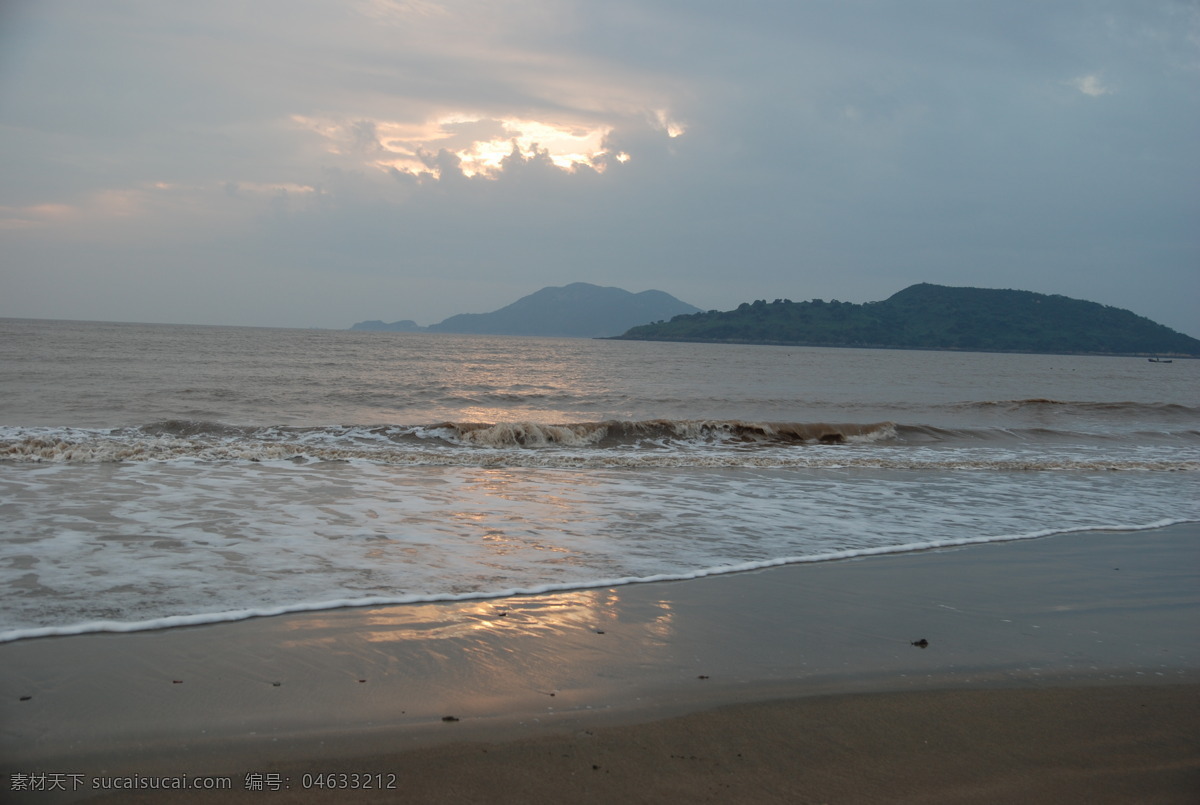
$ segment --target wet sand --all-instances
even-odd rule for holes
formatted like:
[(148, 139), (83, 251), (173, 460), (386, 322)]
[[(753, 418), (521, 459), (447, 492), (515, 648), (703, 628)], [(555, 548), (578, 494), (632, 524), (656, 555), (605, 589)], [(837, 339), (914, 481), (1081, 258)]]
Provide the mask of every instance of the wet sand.
[[(121, 802), (464, 801), (519, 802), (703, 801), (878, 802), (1197, 801), (1200, 781), (1200, 525), (1185, 525), (1145, 532), (1076, 534), (1030, 541), (769, 570), (704, 579), (475, 602), (340, 610), (158, 632), (41, 639), (0, 645), (0, 761), (6, 801), (49, 803), (95, 797)], [(229, 775), (234, 791), (108, 792), (92, 787), (100, 775)], [(325, 772), (359, 774), (358, 783), (395, 784), (395, 789), (350, 792), (312, 787)], [(15, 792), (13, 775), (39, 772), (75, 791)], [(247, 792), (247, 780), (283, 789)]]

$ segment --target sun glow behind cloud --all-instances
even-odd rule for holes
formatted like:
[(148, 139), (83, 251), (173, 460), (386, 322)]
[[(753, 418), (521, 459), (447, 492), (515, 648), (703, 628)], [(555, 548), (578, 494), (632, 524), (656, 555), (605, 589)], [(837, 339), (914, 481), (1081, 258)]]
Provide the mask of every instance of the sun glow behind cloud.
[[(493, 175), (501, 169), (504, 160), (515, 152), (527, 157), (542, 153), (556, 166), (565, 170), (573, 170), (579, 165), (603, 168), (600, 158), (607, 153), (604, 142), (611, 130), (610, 126), (564, 126), (514, 118), (506, 118), (493, 121), (502, 130), (498, 135), (485, 140), (475, 140), (464, 146), (451, 143), (447, 149), (459, 157), (464, 175)], [(453, 136), (457, 125), (465, 123), (468, 127), (485, 121), (462, 115), (454, 115), (436, 122), (441, 138), (453, 141), (460, 138)], [(438, 139), (428, 144), (419, 144), (417, 153), (433, 151)], [(401, 165), (393, 165), (402, 170)]]
[[(332, 154), (355, 157), (381, 170), (440, 178), (443, 154), (453, 155), (463, 176), (493, 178), (502, 171), (506, 160), (516, 155), (526, 160), (543, 159), (562, 171), (572, 172), (581, 168), (603, 171), (612, 159), (625, 164), (632, 158), (627, 152), (611, 150), (606, 143), (614, 127), (608, 124), (574, 124), (531, 120), (518, 117), (494, 117), (455, 112), (424, 123), (410, 123), (382, 120), (359, 120), (352, 123), (293, 115), (293, 122), (322, 137), (326, 151)], [(659, 111), (656, 116), (661, 127), (671, 138), (681, 135), (684, 129)]]

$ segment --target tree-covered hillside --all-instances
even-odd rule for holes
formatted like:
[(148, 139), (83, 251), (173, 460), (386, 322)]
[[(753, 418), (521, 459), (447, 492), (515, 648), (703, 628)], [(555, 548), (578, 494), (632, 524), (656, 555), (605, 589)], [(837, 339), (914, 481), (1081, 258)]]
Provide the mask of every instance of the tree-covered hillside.
[(873, 347), (993, 351), (1200, 356), (1200, 341), (1126, 310), (1062, 296), (1021, 291), (950, 287), (918, 283), (881, 302), (857, 304), (818, 300), (797, 303), (784, 299), (744, 303), (732, 311), (712, 311), (676, 316), (669, 321), (635, 327), (618, 337), (633, 340), (670, 340), (856, 347)]

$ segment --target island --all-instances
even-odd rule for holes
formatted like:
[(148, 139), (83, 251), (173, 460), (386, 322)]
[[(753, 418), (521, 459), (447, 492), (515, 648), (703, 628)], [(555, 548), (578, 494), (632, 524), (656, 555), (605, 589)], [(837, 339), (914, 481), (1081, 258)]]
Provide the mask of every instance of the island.
[(955, 350), (1039, 353), (1200, 357), (1200, 341), (1124, 309), (1058, 295), (1048, 295), (1026, 291), (942, 286), (923, 282), (907, 288), (882, 301), (858, 304), (816, 299), (799, 303), (784, 299), (744, 303), (734, 310), (677, 315), (669, 320), (634, 327), (615, 338), (627, 340), (682, 341), (842, 347)]
[(364, 331), (415, 332), (600, 338), (618, 335), (637, 325), (699, 311), (699, 309), (657, 289), (633, 293), (617, 287), (603, 287), (588, 283), (577, 282), (562, 286), (545, 287), (491, 313), (467, 313), (455, 315), (427, 327), (421, 327), (411, 320), (388, 323), (376, 320), (356, 323), (350, 329)]

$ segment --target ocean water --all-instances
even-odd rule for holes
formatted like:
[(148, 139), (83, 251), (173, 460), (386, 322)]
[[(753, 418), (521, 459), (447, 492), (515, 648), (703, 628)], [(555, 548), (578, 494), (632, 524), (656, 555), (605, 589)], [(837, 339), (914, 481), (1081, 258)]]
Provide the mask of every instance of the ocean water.
[(341, 606), (488, 597), (700, 576), (791, 562), (817, 561), (1099, 529), (1142, 530), (1200, 518), (1200, 361), (1128, 358), (750, 346), (43, 321), (0, 319), (0, 642), (53, 634), (157, 628)]

